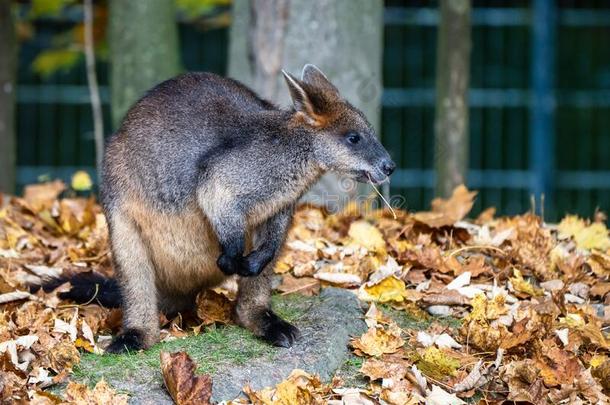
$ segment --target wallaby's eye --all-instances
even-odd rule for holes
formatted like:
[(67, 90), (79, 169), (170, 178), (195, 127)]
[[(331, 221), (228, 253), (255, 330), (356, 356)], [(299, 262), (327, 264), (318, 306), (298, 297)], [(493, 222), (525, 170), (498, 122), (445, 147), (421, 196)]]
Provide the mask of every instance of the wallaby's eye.
[(355, 144), (359, 143), (361, 139), (360, 135), (354, 132), (349, 132), (346, 136), (347, 141), (351, 144)]

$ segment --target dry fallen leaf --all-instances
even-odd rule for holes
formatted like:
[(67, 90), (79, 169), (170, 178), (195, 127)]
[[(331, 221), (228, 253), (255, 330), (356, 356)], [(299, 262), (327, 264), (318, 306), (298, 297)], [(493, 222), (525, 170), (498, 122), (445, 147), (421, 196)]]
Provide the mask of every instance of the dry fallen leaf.
[(470, 212), (474, 203), (474, 198), (477, 193), (469, 191), (464, 185), (459, 185), (453, 192), (451, 197), (447, 200), (437, 198), (432, 201), (432, 208), (431, 212), (420, 212), (414, 215), (416, 220), (434, 228), (452, 225), (461, 220)]
[(197, 295), (196, 302), (196, 309), (198, 318), (201, 319), (204, 325), (210, 325), (215, 323), (228, 324), (232, 322), (233, 305), (232, 304), (225, 295), (216, 292), (212, 290), (204, 290)]
[(356, 349), (370, 356), (379, 356), (388, 353), (394, 353), (400, 349), (404, 344), (404, 341), (401, 336), (401, 330), (397, 325), (392, 324), (387, 327), (384, 327), (380, 325), (372, 327), (360, 337), (352, 341), (352, 346)]
[(195, 375), (196, 366), (186, 352), (178, 352), (174, 353), (162, 352), (160, 353), (161, 369), (165, 385), (172, 398), (177, 405), (181, 405), (210, 404), (212, 389), (212, 378), (208, 375)]
[(388, 302), (400, 302), (404, 301), (406, 295), (407, 295), (405, 283), (401, 280), (392, 275), (373, 285), (363, 285), (359, 291), (359, 298), (365, 301), (374, 301), (383, 303)]
[(349, 229), (348, 234), (352, 239), (354, 243), (363, 247), (371, 251), (380, 251), (385, 249), (386, 243), (380, 231), (376, 227), (365, 221), (356, 221), (351, 224)]
[(298, 278), (291, 275), (292, 274), (287, 274), (282, 277), (282, 282), (277, 288), (278, 291), (282, 292), (282, 294), (290, 294), (295, 293), (307, 296), (312, 296), (318, 294), (320, 290), (320, 282), (316, 279), (312, 277), (302, 277)]
[(110, 404), (115, 405), (128, 405), (128, 396), (125, 394), (117, 394), (103, 379), (97, 383), (93, 389), (88, 388), (86, 385), (73, 382), (70, 382), (66, 388), (64, 395), (68, 403), (82, 405), (106, 405)]
[(598, 249), (603, 251), (609, 249), (610, 249), (610, 241), (609, 232), (604, 224), (598, 222), (588, 225), (581, 219), (575, 216), (567, 216), (558, 224), (559, 238), (564, 239), (573, 237), (578, 247), (585, 250)]
[(272, 405), (304, 405), (322, 403), (322, 397), (319, 391), (324, 389), (318, 377), (311, 375), (300, 369), (294, 369), (291, 373), (285, 380), (277, 384), (275, 388), (267, 387), (257, 392), (253, 390), (248, 386), (243, 389), (245, 393), (254, 404)]

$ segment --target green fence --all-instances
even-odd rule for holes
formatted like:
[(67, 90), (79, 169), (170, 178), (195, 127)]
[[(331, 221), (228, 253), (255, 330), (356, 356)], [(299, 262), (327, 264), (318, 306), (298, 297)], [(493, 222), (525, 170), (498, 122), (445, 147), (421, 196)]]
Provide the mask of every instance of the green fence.
[[(547, 192), (546, 217), (552, 220), (560, 213), (569, 212), (590, 216), (597, 207), (610, 209), (610, 51), (610, 1), (475, 1), (473, 12), (473, 44), (470, 99), (471, 135), (469, 185), (481, 191), (475, 209), (493, 205), (502, 213), (517, 213), (529, 210), (532, 193)], [(392, 178), (392, 192), (406, 197), (407, 207), (414, 210), (426, 207), (432, 197), (433, 174), (433, 118), (437, 12), (435, 4), (428, 1), (386, 1), (384, 51), (384, 89), (381, 133), (384, 141), (401, 168)], [(40, 175), (67, 178), (77, 169), (92, 170), (94, 156), (91, 117), (84, 65), (42, 81), (28, 69), (32, 59), (39, 49), (47, 46), (52, 35), (68, 27), (69, 21), (49, 20), (38, 22), (36, 40), (26, 43), (21, 47), (18, 99), (18, 181), (21, 185), (36, 181)], [(201, 31), (189, 25), (180, 24), (183, 63), (188, 70), (205, 70), (224, 73), (226, 65), (227, 29)], [(106, 124), (109, 129), (107, 66), (101, 62), (98, 67)], [(536, 67), (550, 69), (542, 81), (533, 73)], [(545, 26), (534, 28), (544, 14), (549, 12), (557, 18), (544, 19)]]

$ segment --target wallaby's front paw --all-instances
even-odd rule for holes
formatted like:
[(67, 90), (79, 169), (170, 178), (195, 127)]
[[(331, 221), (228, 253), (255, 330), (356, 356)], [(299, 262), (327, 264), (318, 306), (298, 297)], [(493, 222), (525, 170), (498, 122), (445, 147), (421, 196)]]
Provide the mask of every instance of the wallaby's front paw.
[(259, 275), (270, 261), (272, 259), (265, 252), (253, 251), (245, 257), (241, 256), (232, 257), (223, 253), (217, 260), (217, 264), (223, 273), (230, 275), (237, 274), (244, 277), (250, 277)]
[(141, 331), (134, 329), (126, 329), (114, 338), (109, 346), (105, 350), (106, 353), (111, 353), (115, 354), (122, 353), (130, 351), (137, 351), (145, 348), (144, 337)]
[(239, 257), (232, 257), (223, 253), (219, 257), (217, 260), (217, 265), (224, 274), (228, 275), (239, 274), (241, 265), (241, 260), (238, 261)]
[(266, 311), (262, 318), (263, 338), (265, 340), (276, 346), (285, 347), (287, 348), (292, 346), (300, 337), (300, 332), (296, 327), (285, 321), (271, 311)]

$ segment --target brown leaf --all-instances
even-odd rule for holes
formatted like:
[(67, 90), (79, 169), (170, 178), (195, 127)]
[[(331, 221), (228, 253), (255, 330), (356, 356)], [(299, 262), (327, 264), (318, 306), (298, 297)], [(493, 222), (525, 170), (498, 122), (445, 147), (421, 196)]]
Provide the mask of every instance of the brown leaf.
[(548, 387), (571, 383), (581, 372), (583, 369), (578, 360), (574, 355), (560, 348), (555, 347), (548, 350), (545, 354), (545, 358), (538, 361), (537, 364), (540, 370), (540, 375), (543, 379), (546, 386)]
[(385, 358), (376, 359), (376, 358), (365, 359), (359, 371), (372, 380), (384, 379), (387, 378), (401, 378), (405, 376), (409, 369), (409, 365), (406, 361), (402, 362), (392, 362)]
[(472, 208), (477, 192), (470, 192), (463, 184), (454, 189), (451, 197), (446, 200), (437, 198), (432, 201), (432, 212), (419, 212), (414, 215), (416, 220), (434, 228), (439, 228), (445, 226), (453, 225), (464, 218)]
[(27, 185), (24, 190), (24, 199), (36, 212), (44, 208), (50, 208), (51, 206), (62, 192), (66, 189), (66, 185), (60, 180), (54, 180), (56, 181), (37, 184)]
[(212, 380), (210, 376), (206, 374), (202, 375), (195, 375), (196, 366), (186, 352), (178, 352), (174, 353), (160, 352), (161, 368), (165, 385), (172, 398), (177, 405), (181, 405), (210, 404), (212, 392)]
[(79, 363), (80, 359), (79, 353), (73, 342), (68, 341), (63, 341), (52, 347), (48, 354), (51, 366), (56, 372), (60, 372), (65, 369), (72, 369), (73, 366)]
[(65, 395), (68, 402), (71, 403), (86, 405), (104, 405), (108, 404), (119, 405), (128, 405), (128, 396), (124, 394), (117, 394), (103, 379), (97, 383), (93, 389), (88, 388), (86, 385), (73, 382), (70, 382), (66, 388)]
[(358, 352), (365, 353), (370, 356), (379, 356), (385, 353), (393, 353), (399, 350), (404, 345), (404, 341), (401, 337), (401, 332), (399, 327), (392, 323), (387, 329), (379, 325), (371, 328), (360, 337), (352, 341), (352, 346), (357, 349), (356, 354), (358, 354)]
[(307, 296), (311, 296), (319, 294), (320, 288), (320, 281), (312, 277), (302, 277), (298, 278), (293, 276), (290, 274), (286, 274), (283, 276), (282, 283), (277, 288), (283, 295), (287, 294), (296, 293)]
[(228, 324), (232, 322), (233, 304), (223, 295), (210, 290), (206, 290), (199, 293), (196, 299), (197, 316), (202, 320), (205, 325), (210, 325), (215, 323)]

